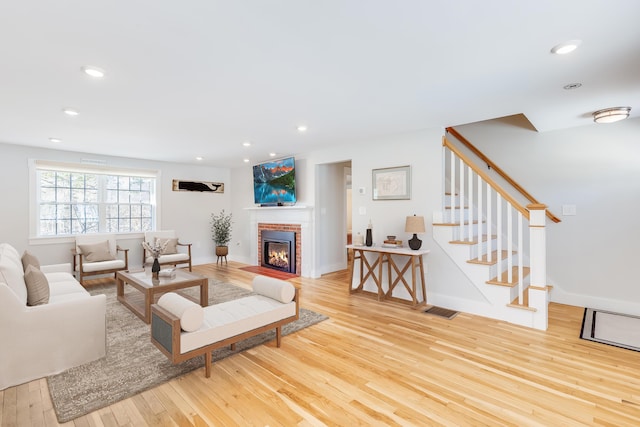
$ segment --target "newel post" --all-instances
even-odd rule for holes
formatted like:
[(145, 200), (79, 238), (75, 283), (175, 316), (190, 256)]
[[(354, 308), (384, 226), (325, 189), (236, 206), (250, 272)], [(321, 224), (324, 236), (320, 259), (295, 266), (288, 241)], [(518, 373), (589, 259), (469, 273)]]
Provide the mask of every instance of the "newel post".
[(532, 326), (537, 329), (546, 330), (548, 326), (548, 312), (549, 294), (547, 286), (546, 261), (546, 230), (545, 226), (546, 216), (546, 205), (542, 204), (530, 204), (526, 206), (529, 211), (530, 249), (529, 247), (530, 264), (529, 306), (537, 310), (534, 316), (534, 323)]

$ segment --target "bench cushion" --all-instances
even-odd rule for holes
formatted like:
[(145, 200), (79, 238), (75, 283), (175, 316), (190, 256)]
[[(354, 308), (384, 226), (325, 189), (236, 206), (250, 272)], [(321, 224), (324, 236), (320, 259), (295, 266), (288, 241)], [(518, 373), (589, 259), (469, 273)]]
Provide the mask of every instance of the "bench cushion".
[(200, 305), (177, 294), (172, 292), (170, 292), (161, 296), (157, 304), (174, 315), (180, 318), (180, 325), (182, 330), (189, 332), (198, 330), (202, 326), (204, 318), (204, 310)]
[(204, 320), (202, 326), (195, 332), (181, 332), (181, 344), (180, 353), (184, 353), (243, 333), (286, 318), (296, 315), (296, 305), (295, 301), (284, 304), (271, 298), (260, 295), (255, 295), (210, 306), (204, 308)]

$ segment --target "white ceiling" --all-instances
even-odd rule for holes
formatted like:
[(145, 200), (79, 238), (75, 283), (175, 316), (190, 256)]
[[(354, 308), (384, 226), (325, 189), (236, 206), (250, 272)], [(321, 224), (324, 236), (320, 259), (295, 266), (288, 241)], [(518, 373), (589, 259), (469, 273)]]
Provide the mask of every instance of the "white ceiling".
[[(592, 124), (591, 112), (607, 107), (632, 106), (631, 116), (640, 116), (640, 0), (484, 0), (433, 1), (427, 0), (193, 0), (189, 1), (147, 0), (3, 0), (0, 4), (0, 142), (130, 157), (193, 163), (196, 156), (204, 156), (203, 164), (227, 167), (241, 166), (243, 157), (253, 163), (267, 159), (269, 151), (281, 156), (308, 152), (318, 148), (365, 141), (372, 137), (436, 127), (452, 126), (522, 113), (539, 132)], [(551, 55), (553, 45), (572, 39), (582, 39), (582, 46), (569, 56)], [(103, 68), (108, 74), (101, 80), (91, 79), (79, 70), (87, 64)], [(81, 115), (71, 118), (60, 112), (65, 106), (77, 109)], [(583, 87), (568, 92), (563, 85), (579, 82)], [(298, 123), (310, 127), (304, 135), (296, 131)], [(63, 142), (51, 143), (49, 137), (61, 138)], [(249, 149), (242, 146), (244, 140), (253, 143)]]

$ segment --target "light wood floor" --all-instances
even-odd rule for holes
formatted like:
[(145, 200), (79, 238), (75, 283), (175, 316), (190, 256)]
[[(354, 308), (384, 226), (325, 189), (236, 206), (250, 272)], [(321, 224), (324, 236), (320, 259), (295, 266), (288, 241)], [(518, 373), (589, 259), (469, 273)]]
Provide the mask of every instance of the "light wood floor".
[[(271, 342), (214, 364), (211, 378), (206, 379), (202, 369), (68, 423), (77, 426), (205, 426), (228, 426), (413, 425), (564, 426), (585, 425), (640, 426), (640, 353), (624, 350), (578, 339), (584, 309), (565, 305), (551, 304), (549, 331), (542, 332), (462, 313), (452, 320), (436, 318), (393, 303), (380, 303), (366, 296), (348, 296), (345, 271), (317, 279), (293, 279), (302, 288), (301, 306), (325, 314), (331, 319), (284, 338), (280, 350)], [(0, 418), (2, 426), (26, 426), (57, 425), (45, 378), (0, 392)], [(238, 270), (240, 264), (229, 262), (228, 266), (210, 265), (195, 267), (201, 273), (226, 279), (230, 282), (247, 286), (254, 274)]]

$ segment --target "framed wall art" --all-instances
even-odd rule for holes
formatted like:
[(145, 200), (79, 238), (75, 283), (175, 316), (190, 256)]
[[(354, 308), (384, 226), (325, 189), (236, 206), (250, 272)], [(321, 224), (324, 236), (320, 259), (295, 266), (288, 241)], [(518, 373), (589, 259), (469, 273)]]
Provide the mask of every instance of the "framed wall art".
[(375, 169), (372, 170), (372, 196), (373, 200), (407, 200), (411, 198), (411, 166), (404, 166)]

